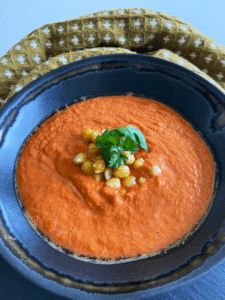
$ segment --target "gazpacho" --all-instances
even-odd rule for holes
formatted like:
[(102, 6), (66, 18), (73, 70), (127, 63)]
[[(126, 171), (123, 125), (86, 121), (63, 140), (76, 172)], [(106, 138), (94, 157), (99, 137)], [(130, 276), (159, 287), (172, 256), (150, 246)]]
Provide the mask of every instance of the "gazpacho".
[(16, 169), (17, 188), (27, 214), (38, 229), (57, 245), (76, 254), (103, 259), (133, 258), (144, 254), (153, 255), (171, 246), (185, 238), (204, 218), (207, 213), (211, 203), (214, 181), (214, 161), (211, 153), (205, 142), (187, 121), (171, 108), (157, 101), (133, 96), (107, 96), (86, 100), (70, 106), (46, 120), (27, 141), (21, 152)]

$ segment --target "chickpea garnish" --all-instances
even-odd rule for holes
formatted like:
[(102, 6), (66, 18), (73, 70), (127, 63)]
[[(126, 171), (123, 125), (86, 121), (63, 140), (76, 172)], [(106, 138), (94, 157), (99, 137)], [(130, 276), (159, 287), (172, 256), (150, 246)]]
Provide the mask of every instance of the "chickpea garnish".
[(96, 181), (100, 181), (102, 178), (102, 173), (96, 174), (98, 173), (94, 173), (93, 176), (93, 177)]
[(123, 185), (126, 185), (124, 186), (129, 187), (135, 184), (136, 184), (136, 177), (131, 175), (132, 176), (129, 176), (125, 177), (123, 181)]
[(113, 176), (113, 170), (111, 168), (107, 167), (104, 172), (105, 179), (108, 180)]
[(91, 143), (88, 148), (89, 153), (93, 154), (99, 152), (97, 151), (101, 151), (100, 150), (96, 145), (95, 143)]
[(124, 156), (128, 157), (128, 160), (126, 160), (126, 164), (132, 164), (135, 160), (135, 158), (133, 154), (129, 154), (131, 153), (128, 151), (126, 151), (121, 154), (126, 155)]
[[(133, 164), (134, 168), (136, 169), (140, 167), (144, 164), (144, 159), (139, 157), (136, 161), (133, 152), (137, 151), (139, 146), (147, 151), (148, 149), (144, 136), (139, 130), (132, 125), (126, 125), (127, 128), (123, 127), (112, 130), (108, 129), (103, 129), (102, 132), (88, 128), (82, 132), (83, 140), (90, 143), (87, 150), (87, 155), (84, 153), (79, 153), (73, 160), (75, 165), (81, 165), (82, 172), (88, 175), (93, 175), (93, 178), (97, 181), (102, 180), (104, 171), (104, 176), (106, 180), (106, 185), (112, 187), (120, 187), (121, 185), (120, 178), (123, 179), (123, 184), (128, 187), (136, 184), (136, 177), (130, 175), (130, 169), (128, 165)], [(138, 182), (142, 183), (147, 179), (140, 177)], [(122, 190), (122, 195), (126, 195), (126, 190)]]
[(82, 164), (87, 161), (87, 156), (86, 154), (81, 152), (82, 153), (80, 153), (76, 156), (75, 156), (73, 160), (74, 164), (78, 165)]
[(94, 130), (93, 130), (89, 128), (87, 128), (87, 129), (83, 131), (83, 134), (82, 132), (83, 139), (85, 142), (89, 142), (91, 139), (91, 134), (92, 134)]
[(91, 134), (91, 140), (93, 143), (97, 141), (96, 140), (97, 136), (101, 136), (102, 133), (97, 130), (93, 130), (93, 132)]
[(103, 159), (101, 155), (96, 156), (98, 157), (92, 157), (92, 160), (95, 162), (97, 160)]
[(105, 168), (105, 161), (102, 159), (97, 159), (93, 164), (93, 169), (95, 173), (100, 173), (104, 172)]
[(150, 173), (152, 176), (156, 176), (161, 174), (161, 169), (157, 166), (152, 166), (150, 169)]
[(144, 159), (142, 158), (138, 158), (140, 159), (135, 160), (133, 164), (133, 165), (135, 169), (139, 168), (144, 165)]
[(88, 175), (92, 175), (94, 173), (93, 166), (93, 162), (92, 162), (89, 160), (88, 160), (82, 164), (81, 168), (82, 172)]
[(110, 187), (119, 188), (121, 186), (120, 181), (120, 179), (118, 178), (112, 178), (106, 181), (106, 185)]
[(147, 179), (143, 177), (139, 177), (138, 182), (139, 183), (141, 184), (144, 183)]
[(130, 175), (130, 171), (129, 167), (125, 165), (121, 165), (119, 168), (115, 168), (114, 175), (116, 177), (120, 178), (124, 178)]

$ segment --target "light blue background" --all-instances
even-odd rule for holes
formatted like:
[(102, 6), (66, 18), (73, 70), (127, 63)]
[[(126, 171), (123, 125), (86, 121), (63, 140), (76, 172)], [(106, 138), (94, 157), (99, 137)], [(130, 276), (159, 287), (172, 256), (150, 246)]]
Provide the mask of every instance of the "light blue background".
[[(104, 10), (123, 8), (145, 8), (163, 12), (178, 17), (182, 20), (189, 23), (204, 34), (213, 39), (218, 43), (225, 46), (225, 0), (188, 0), (184, 1), (180, 0), (142, 0), (138, 1), (132, 0), (110, 0), (112, 1), (92, 0), (0, 0), (0, 58), (11, 48), (32, 31), (48, 23), (63, 21), (70, 18), (76, 18), (82, 15)], [(225, 260), (221, 264), (194, 282), (170, 292), (150, 298), (152, 300), (225, 300)], [(38, 287), (34, 284), (25, 279), (5, 262), (1, 257), (0, 260), (0, 300), (52, 300), (65, 299), (64, 297), (56, 296)]]

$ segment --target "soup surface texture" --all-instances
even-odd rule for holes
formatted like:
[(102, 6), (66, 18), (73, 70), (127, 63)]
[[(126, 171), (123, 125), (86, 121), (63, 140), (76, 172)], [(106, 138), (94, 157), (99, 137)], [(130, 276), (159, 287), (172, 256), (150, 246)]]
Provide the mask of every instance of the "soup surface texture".
[[(153, 100), (131, 96), (106, 96), (83, 101), (73, 105), (57, 113), (42, 124), (26, 143), (19, 160), (17, 167), (17, 180), (18, 190), (29, 217), (39, 229), (56, 244), (75, 253), (89, 257), (107, 258), (111, 259), (133, 257), (144, 254), (153, 254), (172, 245), (186, 236), (201, 221), (208, 209), (213, 189), (214, 177), (214, 162), (211, 153), (203, 140), (194, 130), (191, 125), (172, 109), (161, 103)], [(111, 188), (106, 185), (104, 180), (96, 181), (93, 176), (82, 173), (81, 168), (73, 164), (73, 158), (80, 152), (86, 153), (88, 145), (82, 138), (82, 132), (88, 128), (95, 129), (101, 131), (107, 128), (111, 130), (128, 125), (132, 125), (142, 132), (145, 137), (148, 147), (148, 151), (140, 148), (138, 153), (134, 153), (135, 158), (144, 158), (144, 165), (137, 169), (130, 165), (130, 171), (137, 179), (137, 183), (130, 187)], [(161, 175), (152, 177), (149, 171), (152, 166), (158, 166), (161, 170)], [(138, 183), (139, 176), (147, 179), (143, 184)], [(121, 193), (125, 188), (127, 192), (123, 197)]]

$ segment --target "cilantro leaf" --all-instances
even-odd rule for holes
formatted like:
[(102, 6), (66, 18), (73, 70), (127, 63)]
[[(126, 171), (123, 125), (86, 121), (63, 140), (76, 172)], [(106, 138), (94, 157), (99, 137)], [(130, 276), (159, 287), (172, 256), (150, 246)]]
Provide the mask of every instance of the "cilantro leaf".
[(131, 154), (138, 151), (139, 146), (144, 149), (148, 151), (147, 145), (145, 139), (143, 135), (140, 131), (133, 127), (122, 127), (112, 130), (106, 129), (101, 136), (97, 136), (96, 141), (96, 145), (100, 150), (103, 158), (108, 166), (112, 168), (115, 168), (125, 164), (128, 159), (127, 156), (123, 155), (122, 153), (128, 150)]
[(147, 146), (146, 141), (142, 133), (137, 129), (133, 127), (120, 127), (122, 128), (115, 129), (119, 136), (120, 135), (124, 136), (128, 137), (128, 136), (138, 145), (142, 148), (148, 151), (148, 150)]
[(126, 160), (127, 159), (128, 159), (127, 157), (119, 153), (113, 153), (109, 162), (109, 167), (113, 168), (118, 167), (121, 165), (124, 165)]
[(125, 139), (124, 137), (124, 141), (123, 139), (120, 144), (123, 149), (125, 150), (123, 151), (129, 151), (132, 155), (132, 152), (136, 152), (138, 151), (138, 147), (132, 139), (128, 136)]
[(111, 135), (108, 136), (109, 141), (110, 141), (115, 145), (117, 145), (119, 142), (119, 138), (117, 138)]

